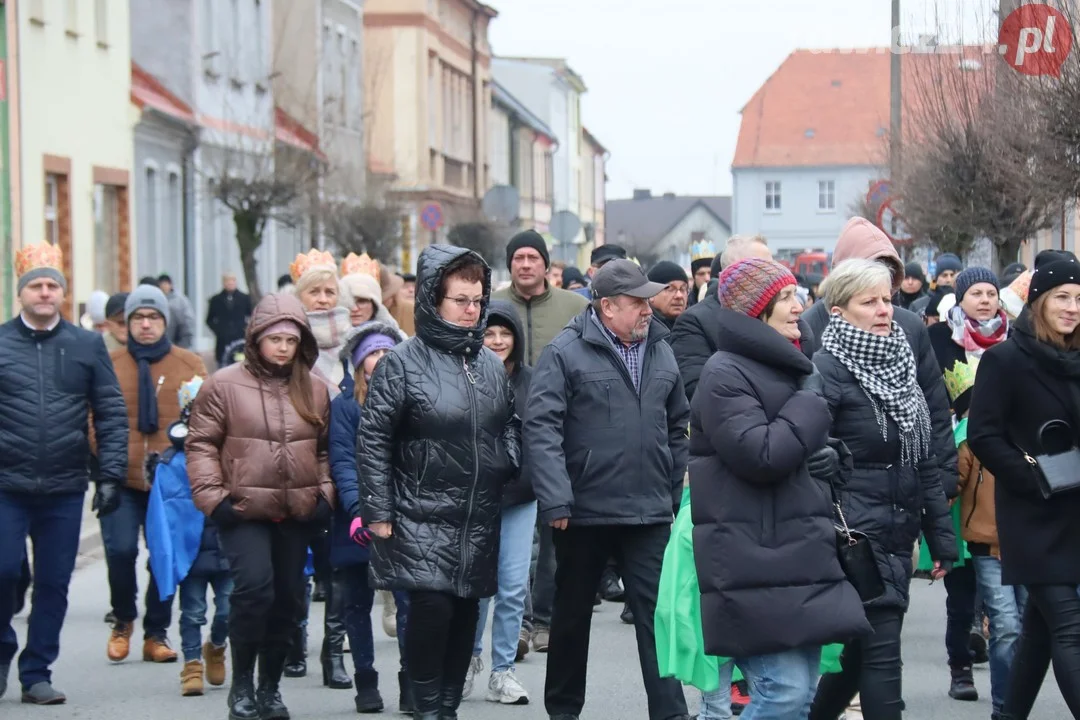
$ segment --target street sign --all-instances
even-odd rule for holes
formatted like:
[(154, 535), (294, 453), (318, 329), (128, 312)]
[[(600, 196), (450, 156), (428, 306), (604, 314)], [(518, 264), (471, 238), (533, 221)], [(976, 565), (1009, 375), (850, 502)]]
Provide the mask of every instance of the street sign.
[(891, 182), (887, 180), (878, 180), (871, 185), (866, 196), (866, 204), (871, 207), (877, 206), (885, 202), (891, 196)]
[(561, 243), (570, 244), (576, 238), (581, 229), (581, 222), (577, 215), (573, 212), (564, 210), (555, 213), (551, 220), (550, 227), (551, 234)]
[(433, 232), (439, 229), (444, 223), (444, 218), (442, 209), (440, 204), (436, 202), (431, 202), (422, 209), (420, 216), (420, 224), (426, 229)]
[(877, 214), (876, 223), (879, 227), (894, 244), (901, 245), (910, 244), (913, 239), (911, 235), (907, 230), (905, 222), (895, 206), (895, 199), (891, 198), (882, 204)]
[(487, 217), (496, 222), (509, 225), (518, 220), (520, 209), (520, 195), (517, 189), (508, 185), (496, 185), (487, 191), (482, 201), (482, 210)]

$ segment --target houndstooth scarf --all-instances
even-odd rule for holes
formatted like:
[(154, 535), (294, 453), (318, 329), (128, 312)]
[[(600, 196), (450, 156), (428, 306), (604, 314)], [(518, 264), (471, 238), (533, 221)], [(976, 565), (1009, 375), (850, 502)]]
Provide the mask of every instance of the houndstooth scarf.
[(924, 395), (917, 381), (916, 362), (903, 330), (893, 321), (891, 335), (884, 337), (859, 329), (838, 315), (833, 315), (822, 336), (822, 348), (838, 359), (854, 376), (873, 405), (877, 421), (884, 439), (888, 439), (888, 417), (899, 425), (901, 444), (901, 463), (914, 466), (929, 455), (931, 436), (930, 414)]

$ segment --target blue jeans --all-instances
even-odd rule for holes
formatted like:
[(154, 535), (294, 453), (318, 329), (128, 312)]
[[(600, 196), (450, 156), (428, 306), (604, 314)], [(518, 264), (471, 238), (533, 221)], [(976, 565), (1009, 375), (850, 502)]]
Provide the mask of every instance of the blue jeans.
[(990, 626), (989, 657), (992, 707), (995, 713), (1001, 710), (1008, 686), (1012, 663), (1021, 629), (1021, 622), (1027, 597), (1025, 588), (1018, 586), (1003, 586), (1000, 559), (990, 556), (973, 556), (972, 560), (983, 601), (988, 613)]
[(703, 693), (698, 720), (730, 720), (733, 716), (731, 705), (731, 688), (734, 663), (730, 661), (719, 665), (719, 689), (711, 692)]
[(7, 666), (13, 662), (18, 648), (16, 633), (11, 624), (18, 585), (26, 552), (26, 538), (30, 538), (34, 550), (33, 591), (26, 646), (19, 658), (19, 676), (24, 690), (40, 682), (51, 682), (50, 665), (58, 658), (61, 631), (68, 607), (68, 590), (78, 551), (84, 497), (84, 493), (45, 495), (0, 492), (0, 634), (0, 665)]
[[(336, 572), (340, 573), (345, 587), (344, 620), (355, 670), (358, 674), (362, 671), (371, 670), (374, 665), (374, 642), (371, 615), (374, 602), (374, 589), (370, 587), (368, 580), (369, 564), (365, 562), (338, 568)], [(400, 671), (407, 671), (404, 649), (407, 631), (410, 605), (408, 592), (403, 591), (392, 591), (397, 611), (396, 619), (399, 653)]]
[[(121, 488), (121, 500), (119, 508), (114, 512), (100, 519), (103, 545), (105, 549), (113, 613), (119, 622), (133, 622), (137, 616), (137, 567), (140, 528), (144, 533), (149, 493), (125, 488)], [(147, 564), (149, 580), (145, 598), (144, 633), (146, 638), (165, 638), (171, 622), (172, 598), (162, 602), (152, 571)]]
[(215, 612), (211, 626), (210, 641), (215, 647), (225, 647), (228, 636), (229, 597), (233, 588), (233, 583), (228, 570), (209, 575), (189, 575), (181, 583), (179, 589), (180, 613), (180, 633), (184, 663), (201, 659), (202, 632), (201, 627), (206, 624), (207, 602), (207, 589), (212, 586), (214, 591)]
[(739, 658), (736, 662), (744, 674), (748, 684), (751, 701), (741, 716), (742, 720), (805, 720), (809, 715), (819, 676), (820, 668), (821, 648), (816, 646), (811, 648), (802, 648), (774, 654)]
[[(518, 641), (524, 615), (532, 548), (533, 534), (537, 513), (537, 501), (503, 508), (498, 561), (498, 589), (495, 597), (492, 624), (492, 671), (504, 671), (514, 667)], [(478, 657), (482, 651), (482, 642), (490, 598), (483, 598), (480, 602), (473, 654)]]

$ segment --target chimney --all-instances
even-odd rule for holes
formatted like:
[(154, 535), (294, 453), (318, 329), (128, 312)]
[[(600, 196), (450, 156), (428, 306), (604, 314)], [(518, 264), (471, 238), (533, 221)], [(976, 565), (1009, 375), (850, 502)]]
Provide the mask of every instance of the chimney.
[(675, 199), (675, 193), (671, 192), (666, 192), (663, 194), (663, 198), (668, 200)]
[(650, 189), (633, 189), (633, 200), (642, 200), (651, 199), (652, 195)]

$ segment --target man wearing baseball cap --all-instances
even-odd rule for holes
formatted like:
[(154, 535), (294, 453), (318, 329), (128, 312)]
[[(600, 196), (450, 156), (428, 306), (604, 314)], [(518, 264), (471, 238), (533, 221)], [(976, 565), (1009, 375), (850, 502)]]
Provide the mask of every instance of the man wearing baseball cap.
[(583, 707), (593, 600), (607, 557), (617, 556), (637, 628), (638, 651), (648, 697), (649, 717), (671, 720), (688, 717), (680, 682), (658, 676), (653, 620), (663, 557), (673, 517), (680, 503), (688, 455), (687, 427), (689, 408), (673, 352), (665, 341), (669, 330), (653, 317), (649, 299), (664, 289), (664, 284), (649, 281), (636, 262), (618, 258), (605, 264), (592, 278), (592, 305), (571, 320), (565, 329), (544, 349), (535, 368), (525, 416), (523, 435), (541, 522), (553, 529), (557, 574), (545, 693), (546, 712), (553, 717), (578, 717)]

